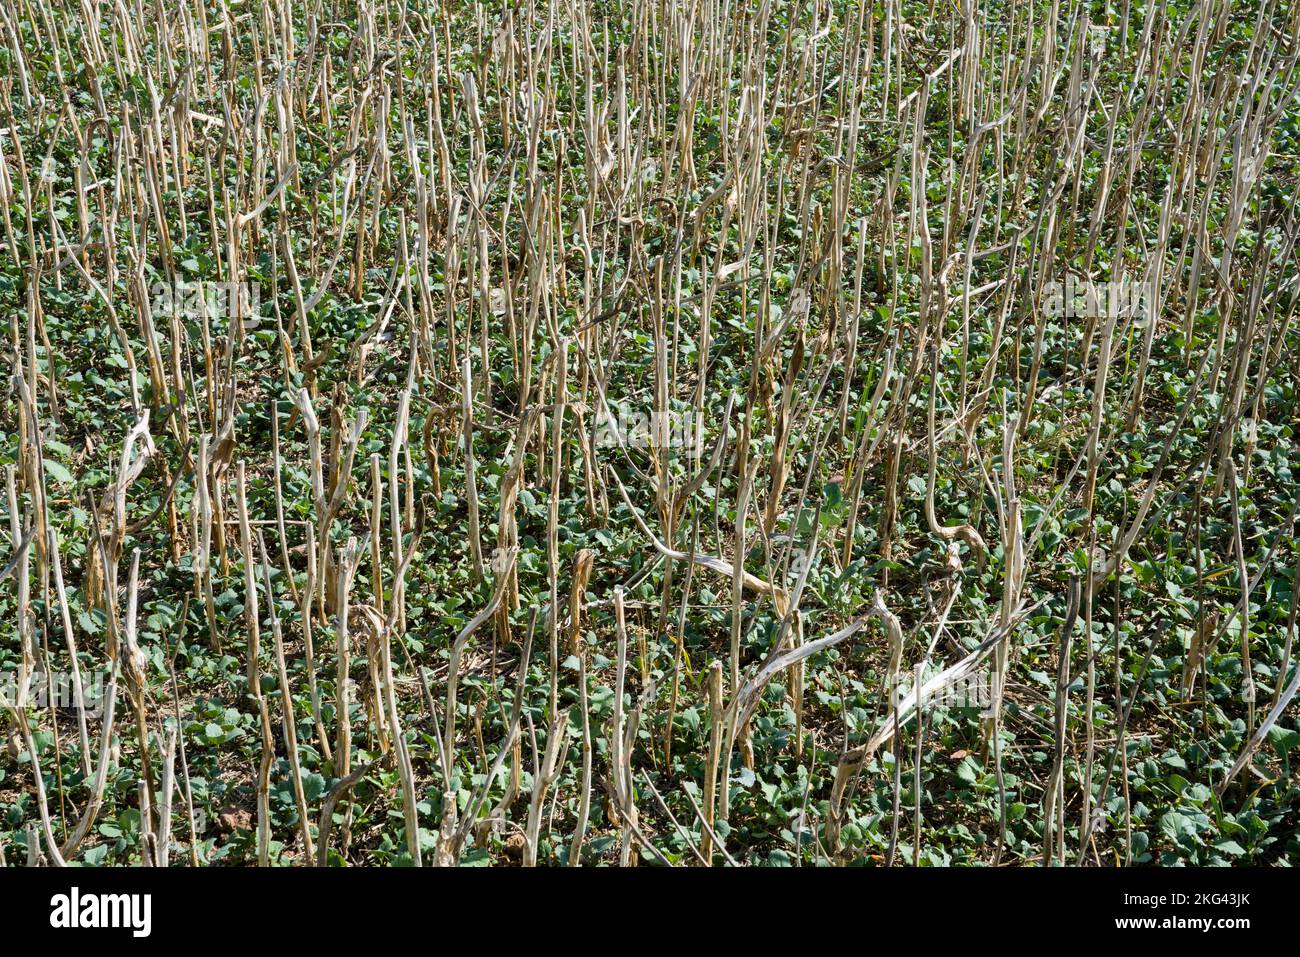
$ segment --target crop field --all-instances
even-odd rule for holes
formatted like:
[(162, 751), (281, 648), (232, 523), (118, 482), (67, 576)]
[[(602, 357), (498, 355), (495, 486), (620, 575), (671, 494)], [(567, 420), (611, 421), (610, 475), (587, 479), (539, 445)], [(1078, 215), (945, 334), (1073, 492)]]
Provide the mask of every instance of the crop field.
[(1281, 865), (1300, 863), (1297, 444), (1300, 326), (1300, 5), (1289, 0), (491, 0), (0, 0), (0, 776), (0, 864), (177, 866), (1008, 866)]

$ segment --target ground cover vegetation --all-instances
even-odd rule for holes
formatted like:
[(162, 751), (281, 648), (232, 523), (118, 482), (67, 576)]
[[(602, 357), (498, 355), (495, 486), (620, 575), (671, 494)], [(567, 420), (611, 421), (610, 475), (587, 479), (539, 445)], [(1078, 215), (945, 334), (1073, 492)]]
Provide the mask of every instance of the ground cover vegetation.
[(1300, 6), (1283, 0), (880, 0), (634, 0), (461, 3), (398, 0), (4, 0), (0, 28), (0, 280), (6, 383), (0, 399), (0, 731), (0, 858), (10, 864), (719, 866), (1284, 864), (1299, 857), (1296, 481)]

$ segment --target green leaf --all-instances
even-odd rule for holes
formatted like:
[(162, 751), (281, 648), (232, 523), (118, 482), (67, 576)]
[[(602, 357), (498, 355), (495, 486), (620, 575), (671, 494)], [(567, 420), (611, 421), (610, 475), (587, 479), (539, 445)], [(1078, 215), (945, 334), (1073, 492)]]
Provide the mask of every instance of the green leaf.
[(44, 459), (43, 462), (45, 471), (47, 478), (51, 478), (60, 484), (73, 484), (74, 480), (72, 475), (68, 469), (60, 463), (51, 459)]
[(1171, 841), (1177, 843), (1196, 843), (1196, 829), (1190, 818), (1176, 811), (1170, 810), (1161, 816), (1159, 824), (1162, 833)]
[(1275, 726), (1268, 731), (1268, 737), (1278, 757), (1282, 757), (1292, 750), (1300, 746), (1300, 732)]
[(90, 866), (99, 866), (103, 864), (107, 857), (109, 849), (108, 844), (102, 844), (91, 848), (86, 851), (83, 858), (85, 863)]
[(967, 784), (972, 786), (976, 784), (978, 777), (979, 768), (976, 762), (968, 756), (958, 766), (956, 770), (956, 775), (958, 779)]

